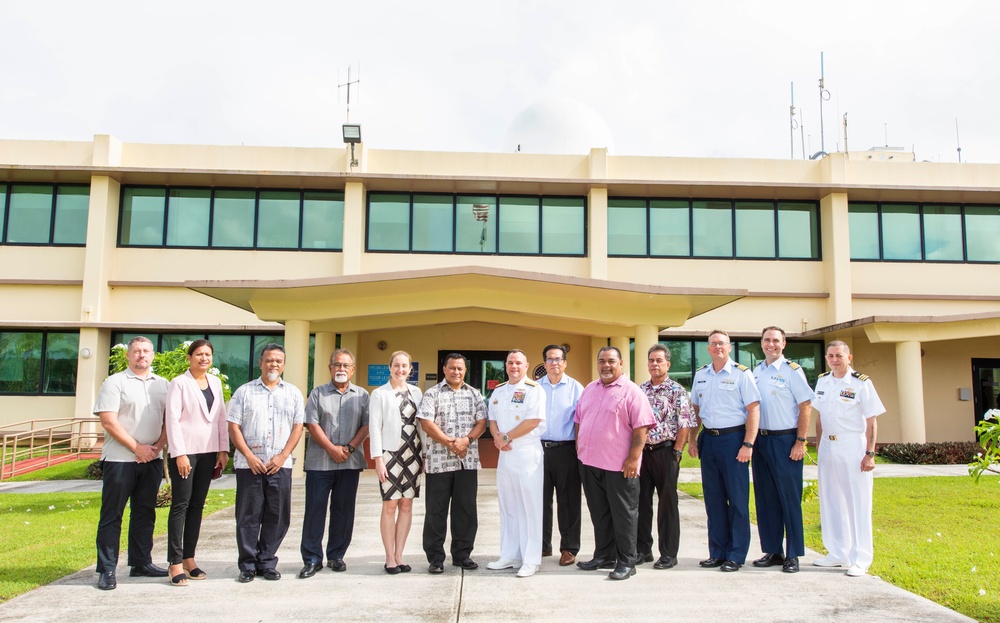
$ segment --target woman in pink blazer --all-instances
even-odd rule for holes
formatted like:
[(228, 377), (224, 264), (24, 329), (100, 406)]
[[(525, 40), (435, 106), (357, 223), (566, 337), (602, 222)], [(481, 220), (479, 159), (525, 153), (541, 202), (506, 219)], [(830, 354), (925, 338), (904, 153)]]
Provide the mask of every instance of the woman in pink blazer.
[(208, 373), (212, 365), (214, 349), (208, 340), (201, 339), (192, 342), (188, 349), (189, 370), (172, 381), (167, 392), (165, 417), (168, 441), (169, 456), (168, 467), (171, 481), (172, 499), (168, 522), (168, 571), (172, 585), (184, 587), (189, 579), (204, 580), (208, 575), (198, 567), (194, 557), (200, 530), (204, 505), (214, 471), (223, 469), (228, 461), (229, 442), (222, 385), (218, 377)]

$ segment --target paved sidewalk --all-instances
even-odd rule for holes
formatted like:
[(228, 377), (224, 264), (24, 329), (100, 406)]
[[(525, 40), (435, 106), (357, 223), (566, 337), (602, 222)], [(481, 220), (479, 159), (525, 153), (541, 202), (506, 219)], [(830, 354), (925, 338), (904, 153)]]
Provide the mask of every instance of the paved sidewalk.
[[(443, 575), (429, 576), (420, 543), (424, 511), (422, 498), (415, 503), (414, 522), (406, 552), (413, 573), (386, 576), (378, 525), (380, 506), (377, 483), (370, 469), (362, 476), (353, 544), (347, 556), (348, 572), (338, 574), (326, 569), (306, 581), (295, 577), (302, 564), (298, 553), (304, 493), (301, 480), (295, 483), (292, 525), (279, 554), (283, 580), (271, 583), (260, 578), (247, 585), (236, 583), (235, 524), (231, 508), (205, 518), (197, 560), (210, 577), (182, 588), (171, 587), (165, 579), (128, 578), (128, 567), (118, 567), (119, 589), (107, 592), (97, 590), (93, 566), (0, 605), (1, 621), (103, 623), (170, 620), (245, 621), (324, 621), (343, 619), (358, 623), (539, 621), (553, 622), (610, 621), (738, 621), (742, 623), (786, 621), (967, 622), (972, 620), (874, 577), (848, 578), (841, 569), (821, 569), (808, 564), (819, 555), (808, 551), (799, 574), (789, 575), (775, 568), (760, 570), (748, 565), (736, 574), (702, 569), (696, 563), (707, 556), (705, 512), (701, 501), (681, 495), (682, 536), (678, 567), (660, 572), (646, 563), (633, 578), (622, 582), (610, 581), (605, 573), (558, 567), (556, 558), (545, 558), (540, 572), (532, 578), (517, 579), (512, 571), (464, 571), (449, 565)], [(499, 556), (499, 531), (494, 470), (480, 473), (479, 506), (480, 528), (473, 557), (483, 566)], [(582, 559), (588, 558), (593, 546), (592, 528), (585, 510)], [(153, 547), (156, 563), (164, 565), (165, 545), (162, 536)], [(26, 491), (32, 487), (3, 487), (0, 492)], [(231, 486), (232, 477), (224, 477), (215, 486)], [(750, 558), (759, 556), (755, 533)], [(902, 469), (913, 476), (919, 471)]]

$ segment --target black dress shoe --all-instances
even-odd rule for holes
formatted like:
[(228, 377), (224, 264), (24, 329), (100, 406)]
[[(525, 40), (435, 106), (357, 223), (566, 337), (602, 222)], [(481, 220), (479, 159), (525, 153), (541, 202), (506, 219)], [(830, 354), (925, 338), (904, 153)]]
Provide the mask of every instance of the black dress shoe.
[(642, 564), (654, 561), (654, 555), (650, 552), (639, 552), (636, 557), (637, 563), (635, 564)]
[(782, 571), (788, 573), (795, 573), (799, 572), (799, 563), (797, 557), (789, 557), (784, 560), (782, 567)]
[(724, 572), (734, 572), (739, 570), (741, 566), (740, 564), (730, 560), (727, 560), (720, 566), (720, 570)]
[(784, 557), (778, 554), (765, 554), (760, 558), (751, 562), (754, 567), (762, 568), (774, 566), (783, 564), (785, 560)]
[(264, 578), (266, 580), (272, 581), (276, 581), (281, 579), (281, 575), (278, 570), (273, 568), (268, 568), (270, 569), (265, 569), (260, 573)]
[(391, 575), (395, 575), (401, 573), (400, 567), (398, 566), (388, 567), (388, 566), (384, 564), (384, 568), (385, 572)]
[(401, 564), (397, 566), (399, 567), (398, 568), (401, 573), (409, 573), (412, 569), (411, 565), (405, 564)]
[(460, 567), (464, 570), (475, 570), (479, 568), (478, 564), (470, 558), (465, 559), (460, 561), (453, 561), (453, 566), (457, 566)]
[(677, 565), (677, 559), (674, 557), (666, 556), (662, 556), (654, 563), (653, 567), (656, 569), (669, 569)]
[(327, 566), (336, 572), (343, 572), (347, 570), (347, 566), (343, 559), (328, 560)]
[(542, 557), (548, 557), (553, 555), (553, 551), (550, 547), (550, 549), (543, 549), (542, 552)]
[(723, 565), (725, 561), (721, 559), (710, 557), (710, 558), (700, 561), (699, 565), (704, 568), (714, 568), (719, 567)]
[(636, 570), (634, 566), (621, 565), (617, 565), (613, 571), (607, 576), (612, 580), (624, 580), (636, 574)]
[(321, 571), (323, 567), (322, 564), (315, 563), (317, 564), (305, 564), (298, 575), (299, 578), (304, 579), (314, 576), (317, 572)]
[(579, 568), (586, 571), (592, 571), (600, 569), (616, 569), (616, 561), (608, 561), (599, 558), (595, 558), (588, 561), (583, 561), (577, 562), (578, 569)]
[(149, 564), (132, 567), (129, 575), (132, 577), (167, 577), (169, 572), (165, 569), (157, 566), (155, 564), (149, 563)]
[(116, 575), (116, 571), (110, 571), (106, 572), (100, 572), (97, 587), (102, 590), (114, 590), (117, 586)]
[(442, 574), (444, 571), (443, 565), (440, 563), (430, 563), (427, 571), (431, 574)]
[(240, 573), (238, 580), (241, 583), (247, 583), (252, 582), (255, 578), (256, 572), (253, 570), (245, 570)]

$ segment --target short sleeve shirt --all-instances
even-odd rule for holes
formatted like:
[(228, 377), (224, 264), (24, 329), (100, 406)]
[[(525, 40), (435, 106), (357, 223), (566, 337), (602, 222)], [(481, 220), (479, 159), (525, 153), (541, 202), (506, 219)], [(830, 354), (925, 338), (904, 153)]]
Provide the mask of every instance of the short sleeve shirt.
[[(422, 397), (417, 414), (417, 418), (432, 421), (449, 437), (466, 437), (478, 421), (486, 419), (486, 405), (480, 391), (464, 383), (455, 391), (444, 381), (427, 390)], [(455, 455), (445, 446), (427, 436), (425, 447), (425, 471), (429, 474), (443, 473), (463, 470), (478, 470), (480, 466), (478, 443), (471, 443), (465, 457), (461, 459)]]
[(510, 442), (513, 448), (533, 444), (538, 445), (545, 428), (545, 392), (537, 382), (525, 379), (514, 385), (508, 383), (502, 384), (494, 390), (489, 401), (488, 411), (490, 420), (495, 421), (500, 432), (506, 433), (515, 428), (525, 420), (538, 419), (542, 421), (526, 435)]
[(623, 375), (605, 386), (600, 379), (592, 382), (585, 388), (576, 408), (575, 422), (579, 427), (577, 443), (579, 460), (585, 465), (609, 471), (621, 471), (630, 451), (634, 429), (652, 426), (655, 422), (650, 404), (644, 394), (636, 384)]
[[(238, 425), (248, 448), (256, 457), (265, 462), (282, 451), (289, 440), (293, 427), (304, 423), (304, 409), (302, 395), (299, 388), (280, 379), (274, 390), (270, 390), (259, 377), (237, 389), (228, 406), (227, 421)], [(237, 450), (234, 460), (234, 469), (250, 469), (245, 456)], [(289, 455), (282, 467), (291, 468), (294, 460)]]
[(820, 376), (816, 385), (816, 396), (812, 404), (820, 413), (823, 435), (865, 434), (867, 419), (884, 413), (885, 409), (876, 392), (872, 380), (848, 367), (848, 372), (839, 380), (831, 372)]
[(688, 394), (684, 387), (668, 377), (660, 384), (654, 386), (651, 381), (644, 382), (640, 387), (650, 403), (656, 423), (650, 427), (647, 436), (647, 444), (656, 444), (670, 440), (675, 440), (680, 428), (696, 428), (697, 424)]
[[(113, 412), (118, 414), (118, 422), (131, 437), (141, 444), (151, 445), (159, 439), (163, 428), (167, 390), (170, 385), (165, 379), (150, 372), (145, 379), (138, 377), (130, 368), (106, 378), (100, 389), (93, 410), (95, 415), (105, 412)], [(135, 454), (112, 437), (109, 433), (105, 432), (105, 440), (102, 449), (102, 460), (114, 462), (132, 462), (136, 460)]]
[(760, 401), (760, 396), (753, 376), (747, 367), (741, 368), (730, 358), (720, 371), (716, 372), (712, 363), (702, 367), (695, 374), (691, 395), (692, 403), (698, 407), (698, 413), (705, 427), (716, 429), (745, 425), (747, 418), (747, 406)]
[[(346, 446), (353, 438), (361, 427), (369, 426), (369, 411), (370, 397), (368, 391), (351, 383), (342, 394), (331, 382), (315, 388), (310, 392), (305, 409), (305, 423), (319, 425), (330, 442), (338, 446)], [(357, 451), (352, 454), (342, 463), (337, 463), (310, 437), (308, 441), (304, 465), (304, 470), (363, 470), (366, 466), (364, 452)]]
[(760, 410), (760, 428), (767, 430), (786, 430), (798, 427), (799, 403), (812, 401), (814, 395), (800, 366), (793, 368), (788, 360), (782, 357), (769, 366), (764, 360), (754, 368), (754, 375), (761, 399)]

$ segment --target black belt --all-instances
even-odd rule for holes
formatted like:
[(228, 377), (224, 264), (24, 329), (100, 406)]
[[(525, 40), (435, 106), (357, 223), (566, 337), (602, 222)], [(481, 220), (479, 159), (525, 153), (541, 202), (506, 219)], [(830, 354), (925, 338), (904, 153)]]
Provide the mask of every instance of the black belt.
[(650, 452), (667, 448), (668, 446), (672, 446), (675, 440), (665, 440), (655, 444), (645, 444), (644, 451)]
[(704, 432), (713, 436), (717, 436), (731, 433), (745, 431), (746, 428), (745, 425), (740, 425), (731, 427), (718, 429), (706, 428), (703, 429)]
[(551, 448), (563, 446), (571, 444), (575, 444), (575, 440), (561, 441), (549, 441), (543, 440), (541, 443), (544, 448)]
[(758, 432), (759, 435), (766, 436), (784, 436), (796, 434), (798, 432), (797, 428), (793, 428), (789, 429), (777, 430), (760, 429)]

